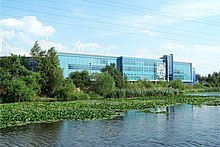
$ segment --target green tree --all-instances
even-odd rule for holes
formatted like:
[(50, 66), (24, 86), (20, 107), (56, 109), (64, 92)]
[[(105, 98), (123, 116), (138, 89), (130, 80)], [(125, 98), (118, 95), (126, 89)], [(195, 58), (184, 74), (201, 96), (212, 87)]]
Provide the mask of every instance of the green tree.
[(60, 87), (61, 88), (64, 81), (63, 72), (61, 68), (59, 66), (59, 61), (54, 47), (50, 48), (46, 53), (46, 51), (42, 51), (40, 47), (38, 42), (36, 41), (31, 51), (32, 58), (36, 61), (37, 65), (37, 67), (36, 71), (40, 73), (41, 77), (40, 82), (39, 82), (41, 86), (41, 94), (44, 95), (51, 97), (55, 97), (56, 95), (56, 91), (59, 91)]
[(38, 83), (40, 76), (38, 73), (34, 73), (25, 68), (20, 62), (20, 56), (12, 55), (8, 57), (4, 57), (0, 59), (0, 81), (1, 81), (0, 85), (1, 93), (3, 100), (3, 102), (10, 102), (27, 101), (31, 100), (31, 97), (35, 95), (38, 91), (40, 87)]
[(71, 79), (76, 86), (77, 87), (81, 89), (86, 89), (88, 87), (89, 83), (89, 75), (88, 71), (84, 70), (85, 71), (79, 72), (80, 71), (72, 72), (69, 74), (69, 78)]
[(220, 71), (218, 72), (213, 72), (212, 74), (208, 74), (208, 76), (202, 76), (198, 74), (196, 75), (197, 79), (198, 82), (207, 86), (206, 87), (208, 86), (209, 88), (209, 86), (214, 87), (220, 87)]
[(61, 98), (63, 99), (61, 100), (69, 100), (73, 97), (75, 92), (76, 92), (76, 88), (71, 79), (66, 79), (63, 83), (62, 87), (58, 90), (56, 92), (56, 97)]
[(105, 72), (109, 74), (113, 77), (115, 82), (115, 86), (119, 88), (125, 88), (125, 87), (127, 83), (126, 77), (124, 77), (115, 65), (114, 63), (109, 64), (111, 65), (106, 65), (106, 67), (101, 69), (101, 72)]
[(99, 73), (101, 74), (97, 74), (94, 78), (92, 89), (99, 94), (103, 96), (105, 96), (110, 92), (114, 91), (115, 89), (115, 83), (113, 78), (110, 74), (106, 73)]

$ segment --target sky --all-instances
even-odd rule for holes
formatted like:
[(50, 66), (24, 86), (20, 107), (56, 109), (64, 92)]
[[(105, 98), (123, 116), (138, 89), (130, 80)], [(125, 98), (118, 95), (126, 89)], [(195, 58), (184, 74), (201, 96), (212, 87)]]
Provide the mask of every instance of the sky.
[(0, 51), (0, 56), (7, 53), (24, 52), (29, 52), (37, 40), (43, 50), (53, 47), (59, 52), (79, 52), (79, 47), (81, 53), (96, 54), (107, 54), (107, 50), (110, 55), (117, 56), (131, 56), (157, 59), (161, 57), (165, 54), (174, 54), (174, 61), (192, 62), (194, 67), (196, 68), (196, 72), (202, 75), (220, 71), (220, 0), (151, 0), (123, 0), (119, 1), (115, 0), (76, 0), (72, 1), (52, 0), (1, 0), (1, 16), (0, 20), (1, 30), (1, 35), (3, 39), (3, 47)]

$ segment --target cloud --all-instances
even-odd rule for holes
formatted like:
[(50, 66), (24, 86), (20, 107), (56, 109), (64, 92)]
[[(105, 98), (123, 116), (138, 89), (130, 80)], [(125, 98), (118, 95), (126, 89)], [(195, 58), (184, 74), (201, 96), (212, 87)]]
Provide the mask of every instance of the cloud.
[(15, 31), (13, 30), (7, 31), (3, 31), (2, 29), (1, 34), (1, 35), (8, 39), (10, 39), (14, 37), (15, 35)]
[(42, 51), (43, 50), (47, 50), (52, 47), (55, 47), (55, 50), (58, 52), (71, 52), (68, 50), (70, 50), (68, 46), (62, 44), (62, 43), (50, 41), (51, 40), (43, 40), (39, 41)]
[(145, 29), (143, 32), (148, 34), (150, 37), (154, 37), (158, 36), (158, 33), (156, 32)]
[(83, 52), (88, 53), (96, 53), (98, 49), (102, 49), (104, 47), (102, 45), (95, 43), (91, 42), (89, 43), (85, 43), (78, 41), (75, 43), (74, 50), (74, 52), (79, 52), (79, 48), (81, 53), (82, 52), (83, 54)]
[(186, 46), (186, 45), (167, 42), (161, 46), (161, 52), (164, 54), (170, 54), (170, 53), (174, 54), (174, 60), (177, 61), (192, 62), (195, 66), (198, 74), (206, 75), (215, 71), (220, 71), (220, 65), (219, 67), (220, 59), (219, 57), (220, 53), (220, 46), (216, 46), (198, 45)]
[[(1, 30), (1, 35), (3, 36), (3, 40), (9, 45), (3, 44), (3, 49), (0, 54), (9, 54), (12, 52), (29, 52), (32, 47), (33, 47), (34, 43), (36, 40), (40, 40), (49, 36), (53, 35), (55, 33), (55, 29), (51, 26), (47, 26), (45, 25), (34, 16), (23, 16), (25, 17), (19, 19), (11, 18), (2, 19), (0, 20)], [(55, 45), (62, 49), (66, 49), (67, 48), (63, 47), (59, 44), (58, 44), (51, 42), (52, 45)]]
[(34, 35), (39, 36), (44, 36), (42, 37), (49, 36), (50, 36), (54, 34), (55, 33), (55, 29), (51, 26), (45, 26), (34, 16), (24, 16), (23, 18), (19, 19), (11, 18), (3, 19), (0, 21), (0, 25), (1, 23), (3, 29), (7, 30), (11, 30), (23, 32), (26, 34)]
[(86, 43), (78, 41), (77, 43), (76, 41), (73, 52), (75, 52), (79, 53), (79, 47), (80, 49), (80, 53), (96, 54), (105, 55), (112, 55), (112, 50), (116, 48), (116, 46), (114, 45), (103, 45), (96, 43), (92, 42)]

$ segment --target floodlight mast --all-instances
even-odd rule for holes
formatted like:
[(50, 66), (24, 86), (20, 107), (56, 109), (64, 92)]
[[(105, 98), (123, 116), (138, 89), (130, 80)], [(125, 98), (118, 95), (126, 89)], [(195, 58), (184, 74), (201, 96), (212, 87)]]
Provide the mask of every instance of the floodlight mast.
[(15, 50), (4, 40), (2, 34), (0, 37), (0, 53), (3, 52), (3, 45), (6, 45), (10, 50), (10, 52), (15, 52)]

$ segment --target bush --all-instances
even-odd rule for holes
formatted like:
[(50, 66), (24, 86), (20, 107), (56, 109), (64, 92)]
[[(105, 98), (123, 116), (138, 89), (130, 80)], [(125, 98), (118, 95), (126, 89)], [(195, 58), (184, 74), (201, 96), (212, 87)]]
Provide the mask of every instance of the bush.
[(92, 88), (94, 91), (103, 96), (105, 96), (110, 92), (114, 91), (115, 87), (115, 83), (113, 77), (107, 73), (101, 73), (97, 75), (95, 80), (94, 81)]
[(128, 98), (139, 97), (156, 96), (166, 96), (179, 95), (179, 90), (171, 88), (166, 88), (164, 89), (118, 89), (114, 91), (109, 93), (106, 97), (111, 98)]
[(185, 85), (183, 84), (181, 80), (173, 80), (169, 85), (169, 87), (171, 87), (175, 89), (184, 90), (185, 89)]
[(60, 87), (60, 89), (56, 91), (55, 97), (61, 98), (63, 100), (68, 100), (73, 98), (76, 96), (74, 96), (76, 89), (75, 85), (71, 82), (73, 81), (69, 79), (68, 79), (64, 80), (64, 81), (62, 85), (62, 87)]
[(20, 79), (17, 80), (15, 79), (11, 80), (5, 85), (5, 94), (3, 96), (3, 102), (17, 102), (30, 101), (32, 96), (34, 96), (35, 95), (35, 91), (27, 86), (26, 85), (24, 81)]
[(154, 88), (155, 86), (153, 82), (149, 81), (145, 81), (147, 80), (143, 81), (143, 83), (146, 89), (147, 88)]
[(89, 100), (91, 97), (87, 94), (82, 92), (78, 92), (73, 95), (76, 100)]
[(168, 87), (168, 82), (166, 81), (160, 81), (157, 83), (157, 87)]
[(193, 85), (195, 86), (193, 87), (198, 88), (204, 88), (202, 84), (198, 83), (197, 83)]

